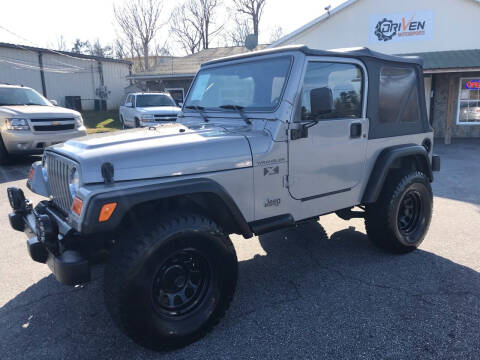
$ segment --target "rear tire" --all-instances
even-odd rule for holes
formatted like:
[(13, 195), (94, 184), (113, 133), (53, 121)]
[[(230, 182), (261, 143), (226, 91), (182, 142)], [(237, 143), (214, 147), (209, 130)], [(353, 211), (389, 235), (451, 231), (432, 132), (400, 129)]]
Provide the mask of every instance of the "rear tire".
[(203, 216), (190, 214), (173, 216), (143, 225), (141, 229), (125, 234), (118, 245), (113, 249), (105, 270), (105, 300), (107, 308), (117, 325), (138, 344), (154, 350), (169, 350), (185, 346), (201, 338), (215, 326), (224, 315), (233, 297), (237, 279), (237, 259), (234, 247), (230, 240), (213, 221)]
[(409, 173), (393, 173), (388, 176), (383, 189), (376, 203), (366, 205), (365, 224), (367, 233), (373, 244), (383, 249), (398, 253), (406, 253), (415, 250), (422, 242), (428, 230), (432, 216), (433, 200), (432, 190), (428, 178), (422, 173), (417, 171)]
[(122, 127), (123, 130), (127, 129), (127, 127), (125, 123), (124, 119), (122, 115), (120, 115), (120, 120)]

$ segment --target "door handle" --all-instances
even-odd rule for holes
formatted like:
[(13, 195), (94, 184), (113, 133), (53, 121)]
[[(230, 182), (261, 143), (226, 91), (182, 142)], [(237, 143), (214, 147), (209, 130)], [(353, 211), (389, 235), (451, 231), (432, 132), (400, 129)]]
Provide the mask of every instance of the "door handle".
[(362, 134), (362, 124), (360, 123), (352, 123), (350, 127), (350, 138), (360, 138)]

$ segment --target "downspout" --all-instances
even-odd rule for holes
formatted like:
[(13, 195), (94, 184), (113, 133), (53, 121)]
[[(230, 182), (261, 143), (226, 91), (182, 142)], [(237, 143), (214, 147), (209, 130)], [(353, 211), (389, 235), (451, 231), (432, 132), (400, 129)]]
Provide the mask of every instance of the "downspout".
[(39, 64), (41, 81), (42, 87), (42, 92), (44, 97), (47, 98), (47, 94), (45, 78), (43, 62), (43, 55), (42, 51), (38, 51), (38, 60)]
[(436, 80), (436, 75), (434, 74), (432, 74), (431, 86), (431, 90), (429, 95), (430, 97), (430, 124), (433, 128), (434, 117), (435, 101), (436, 90), (435, 88)]

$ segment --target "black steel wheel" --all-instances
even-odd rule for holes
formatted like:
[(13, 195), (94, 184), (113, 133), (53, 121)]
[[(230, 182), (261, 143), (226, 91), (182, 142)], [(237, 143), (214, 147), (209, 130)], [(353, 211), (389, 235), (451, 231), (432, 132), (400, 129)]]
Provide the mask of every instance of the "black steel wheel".
[(400, 203), (397, 219), (397, 225), (400, 232), (404, 237), (408, 237), (410, 235), (415, 232), (421, 222), (422, 217), (423, 213), (423, 204), (421, 195), (418, 191), (414, 190), (410, 190), (406, 193), (405, 193)]
[(155, 350), (169, 350), (185, 346), (201, 338), (217, 324), (228, 308), (234, 293), (237, 277), (237, 260), (234, 248), (230, 240), (214, 222), (204, 216), (189, 214), (153, 220), (126, 231), (118, 243), (113, 249), (105, 270), (105, 300), (107, 308), (120, 329), (140, 345)]
[(153, 280), (152, 298), (153, 306), (158, 313), (163, 316), (175, 318), (186, 316), (191, 312), (200, 304), (211, 284), (211, 275), (212, 269), (207, 257), (195, 249), (191, 248), (181, 250), (173, 254), (161, 264)]
[(429, 179), (421, 172), (406, 173), (397, 173), (389, 176), (377, 202), (366, 206), (365, 221), (367, 233), (371, 241), (377, 246), (391, 251), (405, 253), (416, 249), (422, 242), (428, 230), (432, 215), (433, 197)]

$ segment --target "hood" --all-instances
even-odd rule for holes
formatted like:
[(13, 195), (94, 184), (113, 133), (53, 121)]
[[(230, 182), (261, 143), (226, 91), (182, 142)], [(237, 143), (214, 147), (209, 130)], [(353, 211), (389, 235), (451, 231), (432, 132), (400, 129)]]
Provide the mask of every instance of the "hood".
[(138, 111), (142, 113), (147, 114), (176, 114), (181, 110), (179, 107), (171, 106), (160, 106), (156, 107), (151, 107), (137, 108)]
[(0, 106), (0, 112), (7, 116), (29, 117), (36, 116), (40, 118), (44, 118), (66, 116), (72, 117), (73, 116), (79, 116), (80, 114), (76, 111), (69, 109), (60, 107), (52, 106), (46, 106), (24, 105), (19, 105), (15, 106)]
[(107, 161), (114, 165), (114, 180), (119, 181), (144, 179), (194, 174), (240, 168), (252, 166), (252, 155), (248, 141), (245, 136), (229, 131), (224, 128), (213, 125), (203, 125), (195, 127), (189, 127), (176, 123), (169, 123), (150, 128), (142, 128), (112, 133), (98, 134), (70, 140), (63, 144), (56, 145), (47, 149), (73, 159), (80, 164), (80, 174), (83, 183), (96, 183), (104, 181), (101, 174), (101, 165)]

